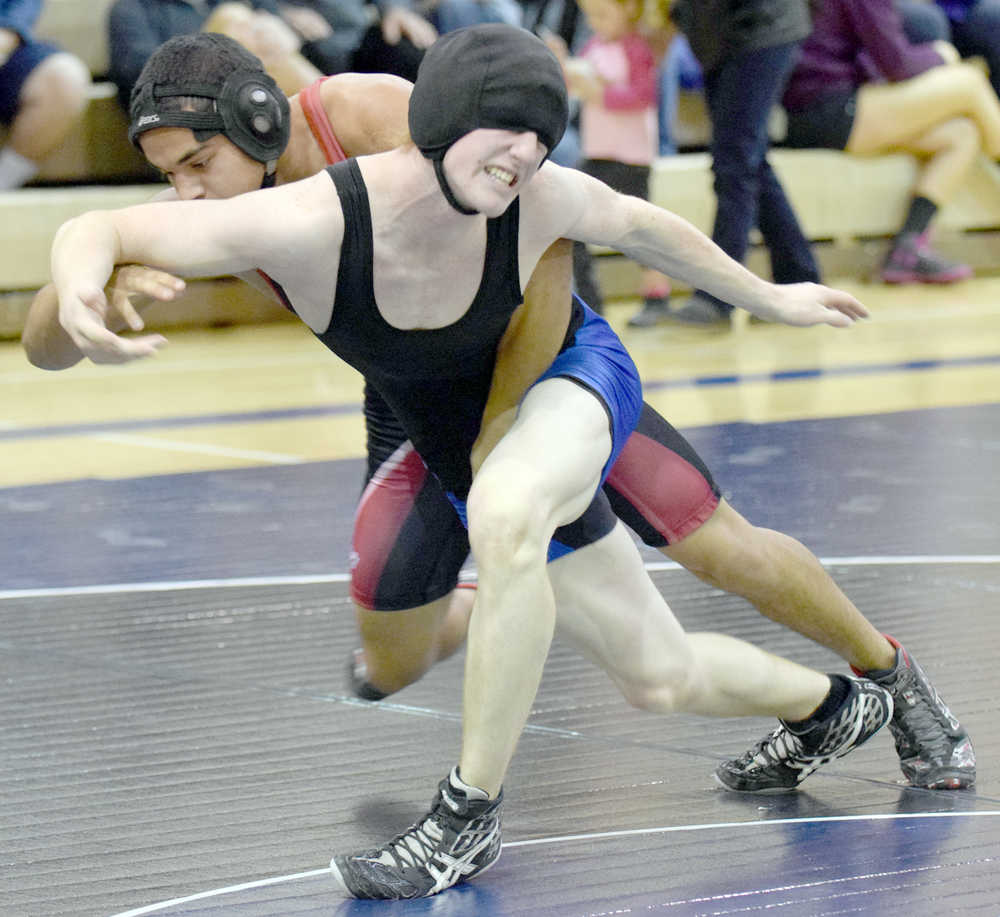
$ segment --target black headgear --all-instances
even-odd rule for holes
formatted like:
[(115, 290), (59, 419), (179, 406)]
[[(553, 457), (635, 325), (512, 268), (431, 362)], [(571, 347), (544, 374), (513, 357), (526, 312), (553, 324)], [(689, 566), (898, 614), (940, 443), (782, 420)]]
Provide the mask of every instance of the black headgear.
[[(290, 129), (288, 101), (256, 57), (227, 36), (211, 33), (200, 33), (193, 35), (179, 36), (166, 42), (147, 63), (131, 94), (129, 138), (137, 146), (139, 136), (146, 131), (162, 127), (181, 127), (191, 129), (199, 143), (220, 132), (251, 158), (266, 165), (268, 175), (273, 175), (277, 160), (287, 145)], [(216, 62), (222, 59), (225, 63), (214, 69), (223, 71), (217, 80), (177, 77), (178, 67), (168, 81), (158, 77), (170, 67), (171, 59), (189, 57), (195, 51), (211, 55)], [(202, 112), (165, 110), (161, 103), (163, 99), (179, 96), (203, 97), (214, 101), (211, 110)], [(181, 66), (180, 73), (189, 69)]]
[(409, 104), (409, 128), (412, 139), (425, 156), (434, 161), (440, 185), (451, 203), (456, 206), (441, 172), (440, 163), (449, 147), (464, 135), (481, 127), (535, 132), (549, 154), (562, 137), (568, 123), (568, 100), (564, 77), (558, 61), (541, 40), (526, 29), (492, 22), (446, 33), (427, 50), (421, 62)]

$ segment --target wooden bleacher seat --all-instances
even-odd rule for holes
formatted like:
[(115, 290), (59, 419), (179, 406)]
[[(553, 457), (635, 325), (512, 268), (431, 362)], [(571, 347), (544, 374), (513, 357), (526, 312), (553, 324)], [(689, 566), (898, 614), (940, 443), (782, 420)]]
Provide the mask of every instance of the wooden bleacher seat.
[(24, 188), (0, 194), (0, 275), (3, 290), (33, 290), (45, 284), (49, 277), (49, 250), (53, 236), (60, 225), (72, 217), (93, 209), (117, 208), (147, 201), (156, 192), (156, 186), (147, 185), (95, 186), (56, 188)]
[[(863, 158), (832, 150), (796, 150), (779, 148), (770, 150), (769, 159), (782, 182), (807, 237), (813, 240), (849, 241), (861, 237), (888, 236), (896, 232), (903, 221), (917, 174), (917, 163), (910, 155), (898, 154)], [(651, 199), (656, 203), (683, 216), (704, 231), (711, 232), (715, 208), (709, 153), (689, 153), (657, 159), (651, 178)], [(940, 212), (934, 224), (941, 229), (966, 230), (1000, 229), (1000, 166), (982, 156), (953, 199)]]
[[(768, 158), (780, 178), (807, 237), (816, 244), (814, 248), (824, 277), (868, 279), (878, 267), (887, 239), (902, 225), (917, 173), (917, 160), (905, 154), (863, 158), (832, 150), (798, 150), (773, 147)], [(1000, 246), (996, 234), (1000, 229), (1000, 166), (981, 156), (961, 188), (935, 219), (936, 246), (949, 256), (969, 263), (980, 273), (1000, 270)], [(711, 234), (715, 211), (710, 154), (699, 152), (659, 158), (653, 165), (649, 193), (653, 202), (684, 217), (707, 234)], [(639, 267), (607, 249), (595, 248), (596, 268), (606, 298), (635, 297), (639, 284)], [(769, 265), (765, 250), (758, 247), (748, 252), (747, 265), (756, 272), (768, 277)]]

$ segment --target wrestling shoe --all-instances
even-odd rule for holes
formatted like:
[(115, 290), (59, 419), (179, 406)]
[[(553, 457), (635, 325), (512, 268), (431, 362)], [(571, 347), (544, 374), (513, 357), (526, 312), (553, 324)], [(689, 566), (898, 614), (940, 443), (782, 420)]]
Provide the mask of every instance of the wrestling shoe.
[(893, 702), (889, 692), (866, 679), (849, 677), (849, 694), (835, 713), (800, 733), (792, 732), (785, 721), (779, 720), (779, 727), (739, 758), (721, 764), (715, 771), (715, 778), (726, 788), (734, 791), (769, 794), (794, 791), (804, 779), (825, 763), (845, 755), (865, 742), (890, 721), (893, 711)]
[(347, 666), (347, 682), (352, 693), (360, 699), (370, 701), (380, 701), (389, 695), (377, 689), (367, 680), (368, 674), (363, 651), (360, 647), (350, 651)]
[(368, 899), (406, 899), (430, 896), (483, 872), (497, 861), (501, 848), (501, 813), (502, 793), (495, 799), (490, 800), (482, 790), (465, 785), (458, 776), (456, 767), (440, 784), (429, 814), (384, 846), (352, 855), (337, 855), (331, 860), (330, 867), (334, 879), (351, 897)]
[(867, 676), (891, 693), (894, 703), (894, 712), (889, 728), (894, 738), (902, 773), (913, 786), (930, 789), (964, 789), (974, 785), (976, 777), (975, 753), (969, 735), (939, 696), (922, 669), (897, 641), (887, 636), (888, 641), (896, 648), (896, 662), (894, 668), (885, 672)]

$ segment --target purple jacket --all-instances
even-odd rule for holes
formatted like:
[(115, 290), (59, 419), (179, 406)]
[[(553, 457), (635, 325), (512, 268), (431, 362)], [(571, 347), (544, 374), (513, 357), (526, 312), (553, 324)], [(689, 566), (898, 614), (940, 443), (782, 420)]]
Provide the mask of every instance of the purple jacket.
[(788, 81), (782, 103), (788, 111), (803, 111), (827, 95), (852, 91), (865, 83), (906, 80), (944, 62), (931, 44), (913, 45), (906, 39), (899, 16), (891, 0), (822, 0), (813, 6), (813, 31), (801, 47), (800, 59)]

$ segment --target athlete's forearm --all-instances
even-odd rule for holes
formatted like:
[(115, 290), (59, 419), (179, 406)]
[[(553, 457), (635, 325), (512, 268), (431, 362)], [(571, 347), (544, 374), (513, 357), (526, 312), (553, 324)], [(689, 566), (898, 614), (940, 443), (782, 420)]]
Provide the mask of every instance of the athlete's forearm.
[(754, 274), (727, 254), (707, 236), (689, 222), (675, 214), (637, 199), (631, 199), (630, 204), (636, 212), (629, 228), (615, 247), (644, 266), (656, 269), (674, 278), (686, 281), (696, 288), (702, 289), (724, 301), (764, 317), (770, 317), (774, 292), (773, 285)]
[(472, 455), (473, 472), (477, 471), (482, 462), (514, 421), (518, 404), (530, 385), (549, 367), (559, 351), (565, 336), (571, 309), (572, 269), (572, 243), (560, 239), (550, 246), (539, 261), (525, 290), (524, 301), (514, 314), (499, 345), (490, 393), (484, 412), (479, 434)]
[(21, 342), (28, 359), (34, 366), (48, 370), (59, 370), (71, 367), (84, 358), (82, 353), (59, 323), (58, 300), (55, 286), (51, 282), (38, 291), (29, 309), (22, 334)]

